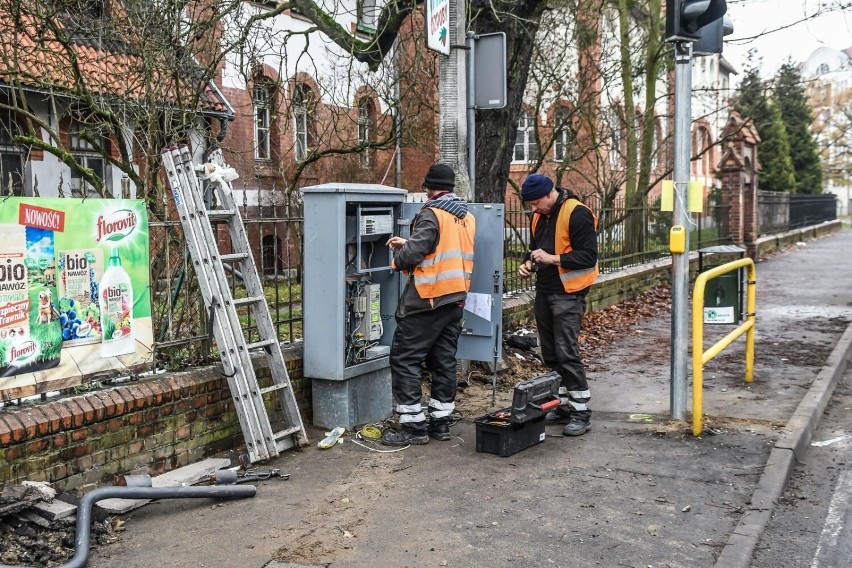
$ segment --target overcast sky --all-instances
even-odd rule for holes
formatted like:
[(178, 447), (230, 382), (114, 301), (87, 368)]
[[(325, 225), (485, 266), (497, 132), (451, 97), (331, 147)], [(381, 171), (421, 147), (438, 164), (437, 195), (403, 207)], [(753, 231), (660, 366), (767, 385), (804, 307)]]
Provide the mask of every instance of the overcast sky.
[[(727, 0), (728, 14), (733, 19), (734, 33), (726, 38), (724, 55), (740, 73), (740, 78), (745, 67), (749, 49), (755, 48), (763, 60), (762, 73), (764, 77), (771, 77), (788, 56), (799, 62), (804, 61), (818, 47), (826, 46), (838, 49), (852, 48), (852, 3), (848, 0)], [(828, 9), (840, 3), (850, 7), (844, 12)], [(805, 17), (822, 14), (801, 23)]]

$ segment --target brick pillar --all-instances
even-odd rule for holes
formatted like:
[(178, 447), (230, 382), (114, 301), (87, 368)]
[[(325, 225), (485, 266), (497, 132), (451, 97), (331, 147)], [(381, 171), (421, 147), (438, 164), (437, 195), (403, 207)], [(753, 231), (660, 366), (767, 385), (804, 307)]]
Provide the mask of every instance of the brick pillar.
[(733, 243), (739, 245), (743, 243), (744, 231), (743, 208), (742, 173), (741, 169), (730, 168), (723, 171), (722, 176), (722, 205), (727, 208), (728, 231)]
[(756, 147), (760, 139), (752, 124), (744, 121), (736, 113), (732, 113), (721, 135), (723, 140), (722, 155), (719, 166), (722, 173), (722, 191), (723, 205), (729, 206), (730, 234), (734, 244), (744, 245), (749, 256), (755, 260), (756, 248), (755, 243), (759, 235), (758, 192), (758, 173), (761, 167), (757, 161)]

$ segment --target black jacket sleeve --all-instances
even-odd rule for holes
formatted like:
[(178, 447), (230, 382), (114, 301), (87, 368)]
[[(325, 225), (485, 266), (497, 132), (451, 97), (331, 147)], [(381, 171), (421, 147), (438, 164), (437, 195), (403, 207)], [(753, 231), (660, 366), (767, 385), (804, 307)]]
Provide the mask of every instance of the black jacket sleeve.
[(427, 255), (435, 251), (439, 237), (439, 225), (436, 215), (428, 208), (423, 208), (417, 215), (411, 235), (402, 248), (394, 254), (394, 262), (397, 270), (407, 270), (415, 268)]

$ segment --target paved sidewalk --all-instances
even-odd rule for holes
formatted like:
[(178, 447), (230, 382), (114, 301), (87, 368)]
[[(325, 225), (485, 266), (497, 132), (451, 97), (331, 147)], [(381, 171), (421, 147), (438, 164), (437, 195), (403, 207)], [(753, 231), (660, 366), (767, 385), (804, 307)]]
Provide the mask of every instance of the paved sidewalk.
[[(373, 452), (350, 441), (327, 451), (310, 448), (291, 452), (270, 465), (291, 474), (290, 479), (261, 481), (256, 498), (228, 503), (165, 501), (148, 505), (130, 514), (119, 542), (92, 552), (89, 567), (217, 567), (237, 565), (253, 568), (301, 566), (352, 567), (503, 567), (747, 567), (756, 542), (798, 456), (804, 450), (852, 351), (852, 233), (847, 229), (758, 264), (755, 381), (745, 385), (742, 338), (705, 368), (705, 435), (693, 438), (690, 423), (669, 421), (670, 320), (667, 314), (642, 323), (589, 364), (594, 415), (592, 432), (579, 438), (562, 437), (558, 426), (548, 427), (545, 442), (506, 458), (475, 452), (475, 427), (470, 419), (455, 426), (451, 442), (435, 442), (392, 453)], [(705, 348), (729, 329), (708, 329)], [(323, 434), (314, 429), (313, 442)]]

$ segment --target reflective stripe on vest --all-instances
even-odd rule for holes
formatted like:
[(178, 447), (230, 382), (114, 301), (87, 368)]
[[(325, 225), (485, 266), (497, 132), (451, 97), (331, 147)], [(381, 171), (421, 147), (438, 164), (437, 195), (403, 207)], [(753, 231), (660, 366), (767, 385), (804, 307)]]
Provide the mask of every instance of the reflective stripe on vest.
[(414, 283), (419, 296), (424, 299), (433, 299), (450, 294), (469, 291), (473, 267), (474, 238), (475, 234), (475, 219), (470, 212), (462, 219), (458, 219), (455, 215), (437, 208), (430, 208), (436, 216), (438, 222), (439, 236), (436, 250), (425, 257), (414, 270)]
[[(557, 255), (572, 251), (570, 240), (570, 217), (577, 206), (585, 207), (592, 214), (595, 230), (597, 230), (598, 219), (588, 206), (573, 198), (568, 198), (560, 209), (557, 219), (554, 241), (554, 250)], [(561, 282), (566, 293), (573, 293), (585, 289), (593, 284), (599, 273), (598, 263), (592, 268), (577, 270), (572, 270), (557, 266)], [(531, 228), (534, 235), (541, 214), (535, 213), (532, 220)]]

